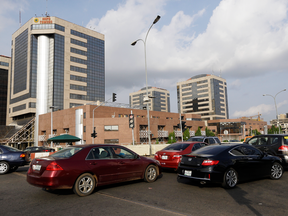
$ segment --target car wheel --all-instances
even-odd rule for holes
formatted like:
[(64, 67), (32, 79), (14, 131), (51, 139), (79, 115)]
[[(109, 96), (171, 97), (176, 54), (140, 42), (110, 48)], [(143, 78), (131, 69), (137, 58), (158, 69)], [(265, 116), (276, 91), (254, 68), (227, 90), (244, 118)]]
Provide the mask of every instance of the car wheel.
[(0, 164), (0, 175), (3, 174), (5, 174), (9, 171), (10, 167), (8, 163), (4, 161), (1, 161)]
[(144, 180), (145, 181), (150, 183), (155, 181), (157, 178), (157, 169), (155, 165), (149, 165), (146, 169), (145, 171)]
[(276, 162), (274, 163), (273, 164), (271, 168), (270, 178), (274, 180), (277, 180), (281, 178), (283, 174), (283, 166), (280, 164)]
[(18, 169), (18, 166), (14, 166), (10, 168), (10, 172), (14, 172), (15, 171)]
[(235, 187), (238, 182), (238, 175), (236, 171), (232, 168), (230, 168), (225, 172), (222, 185), (225, 188), (231, 188)]
[(85, 173), (78, 177), (78, 178), (75, 183), (73, 190), (75, 194), (77, 194), (79, 196), (85, 196), (89, 195), (94, 191), (96, 182), (94, 178), (91, 174), (87, 173)]

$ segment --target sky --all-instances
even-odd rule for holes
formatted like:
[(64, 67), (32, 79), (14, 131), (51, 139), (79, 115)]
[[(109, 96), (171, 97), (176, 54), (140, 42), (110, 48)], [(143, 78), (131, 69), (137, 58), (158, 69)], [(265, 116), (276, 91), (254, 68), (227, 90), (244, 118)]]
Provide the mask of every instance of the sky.
[[(196, 75), (203, 74), (212, 74), (226, 79), (227, 83), (229, 119), (260, 115), (267, 123), (276, 118), (275, 100), (278, 114), (288, 113), (288, 91), (279, 92), (288, 88), (288, 0), (159, 0), (17, 0), (0, 0), (0, 55), (11, 56), (11, 42), (12, 34), (20, 27), (20, 19), (22, 25), (33, 17), (48, 14), (94, 30), (105, 35), (105, 48), (106, 100), (111, 98), (114, 91), (117, 95), (117, 102), (129, 104), (129, 93), (135, 92), (146, 86), (144, 44), (140, 40), (134, 47), (130, 44), (138, 39), (144, 40), (149, 28), (158, 14), (162, 17), (151, 29), (146, 39), (146, 53), (148, 86), (152, 86), (167, 89), (170, 93), (171, 112), (177, 112), (177, 82), (184, 81)], [(21, 10), (21, 19), (18, 17)]]

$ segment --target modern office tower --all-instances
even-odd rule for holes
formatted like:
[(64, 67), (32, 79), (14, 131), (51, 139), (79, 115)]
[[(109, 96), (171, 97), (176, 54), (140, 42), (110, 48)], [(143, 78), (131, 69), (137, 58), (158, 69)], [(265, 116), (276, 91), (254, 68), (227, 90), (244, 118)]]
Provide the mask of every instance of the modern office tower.
[(7, 107), (7, 96), (8, 78), (8, 73), (10, 69), (11, 62), (11, 58), (6, 56), (0, 55), (0, 78), (1, 82), (0, 89), (0, 125), (6, 125), (6, 123), (9, 123), (9, 119), (6, 119)]
[(202, 74), (193, 77), (185, 81), (177, 83), (178, 111), (182, 113), (191, 113), (200, 114), (202, 120), (228, 119), (229, 119), (228, 105), (227, 88), (226, 80), (220, 77), (214, 75), (206, 74)]
[[(155, 111), (159, 111), (170, 112), (170, 92), (165, 89), (154, 87), (148, 87), (148, 95), (149, 101), (148, 99), (149, 110)], [(145, 87), (140, 90), (136, 92), (132, 93), (129, 94), (129, 103), (131, 107), (131, 108), (136, 107), (142, 107), (145, 109), (147, 104), (147, 100), (146, 95), (147, 95), (146, 91), (146, 87)]]
[[(105, 84), (104, 35), (97, 32), (56, 17), (36, 17), (32, 18), (15, 32), (12, 36), (12, 49), (11, 54), (12, 60), (11, 73), (9, 76), (9, 98), (10, 100), (8, 113), (14, 120), (31, 116), (43, 114), (53, 110), (50, 109), (59, 110), (82, 105), (86, 103), (97, 101), (105, 101)], [(38, 124), (36, 121), (36, 128)]]

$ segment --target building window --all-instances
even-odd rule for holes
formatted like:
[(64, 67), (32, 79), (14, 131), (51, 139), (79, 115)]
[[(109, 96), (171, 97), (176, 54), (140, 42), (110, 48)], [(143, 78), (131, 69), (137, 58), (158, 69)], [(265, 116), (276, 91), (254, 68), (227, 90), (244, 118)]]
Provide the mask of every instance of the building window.
[(118, 125), (111, 125), (109, 126), (104, 126), (104, 131), (118, 131)]
[(83, 127), (83, 132), (86, 132), (86, 126)]
[(83, 118), (86, 119), (86, 112), (83, 113)]
[(104, 144), (119, 144), (119, 140), (117, 139), (105, 139), (104, 142)]
[(7, 66), (9, 66), (9, 63), (3, 62), (0, 61), (0, 65), (5, 66), (9, 67)]

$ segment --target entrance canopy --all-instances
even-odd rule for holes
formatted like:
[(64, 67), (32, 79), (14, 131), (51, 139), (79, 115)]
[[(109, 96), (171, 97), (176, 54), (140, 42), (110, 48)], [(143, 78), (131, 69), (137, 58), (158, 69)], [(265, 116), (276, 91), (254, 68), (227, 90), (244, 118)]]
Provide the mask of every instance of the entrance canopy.
[(61, 135), (54, 137), (50, 138), (46, 141), (60, 142), (58, 143), (69, 142), (73, 142), (80, 141), (81, 139), (75, 136), (74, 136), (67, 134), (63, 134), (65, 135)]

